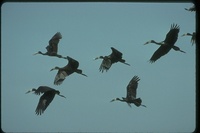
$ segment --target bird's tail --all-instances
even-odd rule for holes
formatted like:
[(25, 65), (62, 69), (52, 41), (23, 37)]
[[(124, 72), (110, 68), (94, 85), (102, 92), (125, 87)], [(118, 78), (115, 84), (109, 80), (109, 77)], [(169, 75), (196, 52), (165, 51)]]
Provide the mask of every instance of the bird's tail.
[(134, 104), (138, 107), (140, 106), (147, 107), (144, 105), (142, 105), (142, 101), (141, 98), (138, 98), (134, 100)]

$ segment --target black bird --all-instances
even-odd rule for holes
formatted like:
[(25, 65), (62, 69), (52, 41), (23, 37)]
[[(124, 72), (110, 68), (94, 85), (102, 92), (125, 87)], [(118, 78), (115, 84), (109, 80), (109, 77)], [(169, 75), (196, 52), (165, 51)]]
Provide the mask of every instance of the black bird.
[(78, 69), (79, 63), (78, 61), (68, 56), (67, 55), (68, 63), (65, 67), (60, 68), (56, 66), (56, 67), (50, 70), (50, 71), (54, 70), (58, 70), (57, 75), (55, 77), (54, 83), (55, 85), (59, 85), (66, 79), (64, 78), (70, 75), (75, 72), (82, 75), (87, 77), (88, 76), (84, 74), (83, 75), (82, 70)]
[(195, 5), (193, 5), (193, 6), (187, 9), (186, 7), (185, 10), (193, 12), (194, 11), (196, 11)]
[(62, 39), (62, 36), (60, 32), (57, 32), (49, 41), (49, 45), (46, 47), (47, 51), (46, 53), (43, 53), (40, 51), (34, 54), (34, 55), (39, 54), (43, 55), (54, 56), (59, 58), (63, 58), (66, 59), (66, 57), (64, 57), (61, 55), (57, 54), (58, 50), (58, 44), (60, 39)]
[(117, 101), (117, 100), (122, 102), (126, 102), (129, 106), (130, 107), (131, 107), (131, 103), (135, 104), (137, 107), (141, 106), (146, 107), (146, 106), (141, 104), (142, 102), (141, 98), (136, 98), (136, 92), (138, 85), (138, 81), (140, 80), (138, 76), (134, 76), (129, 83), (127, 87), (127, 93), (126, 98), (124, 97), (121, 98), (123, 99), (117, 98), (116, 98), (110, 101), (110, 102)]
[(105, 69), (106, 73), (110, 68), (113, 63), (120, 62), (122, 63), (130, 66), (130, 64), (126, 63), (124, 59), (122, 59), (122, 55), (123, 55), (121, 52), (116, 49), (112, 47), (111, 46), (112, 52), (110, 55), (106, 56), (100, 56), (95, 58), (95, 60), (98, 59), (103, 59), (103, 60), (100, 66), (99, 71), (101, 71), (103, 73)]
[(44, 114), (44, 112), (48, 106), (52, 101), (54, 99), (55, 95), (56, 94), (62, 97), (67, 98), (64, 96), (59, 94), (61, 93), (57, 90), (51, 88), (47, 86), (42, 86), (38, 87), (38, 89), (32, 88), (34, 89), (28, 90), (30, 91), (26, 92), (26, 94), (32, 92), (33, 90), (36, 95), (40, 95), (41, 93), (45, 93), (40, 97), (39, 102), (35, 111), (37, 115), (41, 115), (43, 112)]
[(183, 34), (182, 36), (191, 36), (191, 42), (193, 46), (194, 42), (196, 45), (196, 33), (194, 31), (192, 34), (190, 33)]
[(150, 63), (152, 63), (159, 59), (160, 57), (165, 55), (166, 54), (172, 49), (176, 50), (174, 51), (179, 51), (185, 53), (184, 51), (180, 50), (180, 48), (174, 45), (176, 42), (178, 38), (178, 34), (180, 29), (178, 25), (172, 24), (171, 27), (170, 31), (167, 34), (165, 40), (161, 42), (157, 42), (153, 40), (151, 40), (145, 43), (144, 45), (151, 43), (154, 43), (161, 46), (155, 51), (150, 60)]

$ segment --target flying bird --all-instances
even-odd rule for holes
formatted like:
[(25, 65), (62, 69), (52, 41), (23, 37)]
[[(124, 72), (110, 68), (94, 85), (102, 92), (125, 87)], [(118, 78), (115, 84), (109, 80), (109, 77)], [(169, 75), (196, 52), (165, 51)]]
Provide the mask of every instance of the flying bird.
[(122, 99), (118, 98), (116, 98), (110, 101), (110, 102), (117, 101), (125, 102), (127, 103), (129, 107), (131, 107), (131, 103), (135, 104), (138, 108), (140, 106), (147, 107), (144, 105), (142, 105), (142, 100), (141, 98), (137, 98), (136, 96), (138, 84), (139, 79), (140, 80), (138, 76), (134, 76), (129, 83), (127, 87), (127, 93), (126, 97), (122, 97)]
[(195, 5), (193, 5), (193, 6), (187, 9), (186, 7), (185, 10), (193, 12), (194, 11), (196, 11)]
[(44, 94), (40, 97), (39, 102), (37, 106), (35, 111), (37, 115), (41, 115), (46, 109), (52, 101), (54, 98), (56, 94), (62, 97), (67, 98), (64, 96), (59, 94), (61, 93), (59, 91), (54, 89), (47, 86), (39, 86), (41, 87), (37, 87), (39, 88), (37, 89), (34, 88), (26, 92), (26, 94), (32, 92), (33, 92), (37, 95), (39, 95), (43, 93)]
[(63, 67), (61, 68), (56, 66), (56, 67), (51, 69), (50, 71), (57, 70), (58, 70), (57, 75), (55, 77), (54, 83), (55, 85), (59, 85), (63, 83), (62, 82), (66, 79), (65, 78), (75, 72), (82, 75), (87, 77), (87, 75), (83, 74), (81, 69), (78, 69), (79, 65), (79, 62), (76, 60), (68, 56), (67, 55), (68, 63), (65, 67)]
[(106, 56), (100, 56), (95, 58), (95, 60), (99, 59), (103, 59), (103, 60), (100, 66), (99, 71), (103, 73), (105, 69), (106, 72), (110, 69), (111, 65), (117, 62), (121, 62), (122, 63), (130, 66), (130, 64), (126, 63), (124, 59), (122, 59), (122, 55), (123, 55), (121, 52), (116, 49), (112, 47), (111, 46), (112, 53), (110, 55)]
[(192, 45), (195, 44), (196, 44), (196, 33), (194, 31), (192, 34), (190, 33), (183, 34), (182, 36), (191, 36), (191, 41)]
[(58, 32), (49, 40), (49, 44), (46, 48), (47, 52), (45, 53), (43, 53), (40, 51), (34, 54), (35, 55), (39, 54), (44, 55), (52, 56), (60, 58), (62, 58), (66, 59), (66, 57), (62, 57), (64, 56), (58, 54), (57, 51), (58, 53), (58, 44), (60, 40), (61, 38), (62, 40), (62, 36), (60, 32)]
[(153, 40), (151, 40), (145, 43), (144, 45), (151, 43), (153, 43), (161, 46), (155, 51), (150, 60), (150, 63), (153, 63), (161, 57), (168, 53), (171, 49), (175, 49), (173, 50), (178, 51), (185, 53), (184, 51), (183, 51), (178, 47), (174, 45), (176, 42), (178, 38), (178, 34), (180, 29), (178, 25), (172, 24), (171, 27), (170, 31), (167, 34), (165, 40), (161, 42), (157, 42)]

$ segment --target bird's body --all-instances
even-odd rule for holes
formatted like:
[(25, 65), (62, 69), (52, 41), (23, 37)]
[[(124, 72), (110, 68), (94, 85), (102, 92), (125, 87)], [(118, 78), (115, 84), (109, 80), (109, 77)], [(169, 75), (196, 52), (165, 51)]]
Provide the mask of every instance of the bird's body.
[(112, 47), (111, 46), (112, 52), (110, 55), (106, 56), (100, 56), (94, 59), (103, 59), (102, 63), (101, 64), (99, 69), (101, 72), (108, 71), (112, 65), (113, 64), (119, 62), (123, 63), (127, 65), (131, 65), (127, 63), (126, 63), (124, 59), (122, 59), (122, 55), (123, 55), (121, 52), (116, 49)]
[(191, 36), (191, 41), (192, 45), (195, 44), (196, 44), (196, 32), (191, 33), (193, 34), (189, 33), (184, 34), (181, 36)]
[(60, 40), (61, 38), (62, 40), (62, 36), (60, 32), (58, 32), (49, 40), (49, 44), (46, 48), (47, 52), (45, 53), (43, 53), (40, 51), (34, 54), (34, 55), (38, 54), (52, 56), (60, 58), (62, 58), (66, 59), (66, 57), (62, 57), (64, 56), (58, 54), (58, 44)]
[(131, 108), (131, 103), (135, 104), (137, 107), (142, 106), (146, 107), (146, 106), (141, 104), (142, 102), (141, 98), (136, 98), (136, 92), (138, 85), (138, 81), (140, 80), (138, 76), (134, 76), (129, 83), (127, 87), (127, 93), (126, 97), (122, 97), (122, 99), (118, 98), (116, 98), (110, 101), (112, 102), (117, 100), (122, 102), (126, 102)]
[(75, 72), (84, 76), (88, 76), (84, 74), (83, 75), (82, 70), (78, 69), (79, 63), (78, 61), (68, 56), (67, 55), (68, 63), (65, 67), (59, 68), (60, 67), (56, 67), (52, 69), (51, 68), (51, 72), (53, 70), (58, 70), (56, 77), (55, 75), (54, 83), (55, 85), (59, 85), (63, 83), (62, 82), (66, 79), (65, 78)]
[(180, 30), (179, 26), (174, 24), (173, 25), (172, 24), (169, 32), (168, 32), (164, 41), (160, 42), (160, 43), (153, 40), (151, 40), (145, 43), (145, 45), (149, 43), (154, 43), (158, 45), (160, 45), (160, 46), (154, 53), (150, 59), (151, 64), (152, 63), (159, 59), (161, 57), (168, 53), (171, 49), (175, 49), (173, 50), (178, 51), (185, 53), (184, 51), (180, 50), (180, 48), (174, 45), (176, 42), (178, 38), (178, 34)]
[(56, 94), (62, 97), (67, 98), (64, 96), (59, 94), (61, 93), (59, 91), (49, 87), (45, 86), (42, 86), (38, 87), (38, 89), (32, 88), (34, 89), (32, 89), (25, 93), (28, 93), (32, 91), (34, 91), (35, 94), (40, 95), (42, 93), (44, 94), (40, 97), (39, 102), (37, 106), (35, 111), (37, 115), (41, 115), (46, 109), (52, 101), (54, 98)]

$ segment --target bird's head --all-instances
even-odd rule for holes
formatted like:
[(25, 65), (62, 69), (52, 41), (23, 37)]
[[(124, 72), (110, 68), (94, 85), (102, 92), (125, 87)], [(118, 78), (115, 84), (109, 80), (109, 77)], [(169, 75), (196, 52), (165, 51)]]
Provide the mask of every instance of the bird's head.
[(100, 59), (104, 59), (104, 56), (101, 56), (94, 58), (94, 60)]
[(39, 51), (36, 53), (32, 55), (42, 54), (42, 52), (40, 51)]
[(116, 101), (120, 101), (122, 99), (118, 98), (114, 98), (116, 99), (112, 99), (110, 102)]
[(143, 44), (145, 45), (151, 43), (157, 43), (153, 40), (149, 40), (151, 41), (147, 41), (146, 43)]
[(37, 90), (34, 88), (29, 90), (24, 94), (26, 94)]
[(57, 70), (61, 69), (60, 68), (56, 66), (56, 67), (51, 69), (50, 71)]

